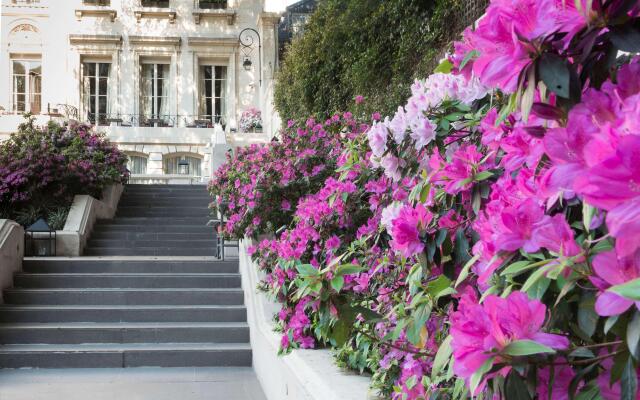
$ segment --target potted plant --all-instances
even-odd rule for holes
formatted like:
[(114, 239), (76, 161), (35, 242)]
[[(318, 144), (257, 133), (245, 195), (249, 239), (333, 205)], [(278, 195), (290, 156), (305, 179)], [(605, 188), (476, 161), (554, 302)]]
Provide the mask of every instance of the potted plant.
[(251, 106), (242, 113), (239, 125), (242, 132), (250, 132), (254, 133), (258, 132), (262, 132), (262, 124), (261, 111)]

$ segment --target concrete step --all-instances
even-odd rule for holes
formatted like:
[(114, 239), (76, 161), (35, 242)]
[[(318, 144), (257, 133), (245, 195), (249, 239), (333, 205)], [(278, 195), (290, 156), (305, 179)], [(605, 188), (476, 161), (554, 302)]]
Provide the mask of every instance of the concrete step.
[(135, 218), (144, 217), (155, 218), (200, 217), (202, 224), (206, 223), (206, 219), (210, 213), (208, 208), (183, 208), (177, 207), (173, 209), (157, 207), (152, 209), (144, 207), (119, 207), (116, 216), (119, 217), (137, 217)]
[(23, 305), (27, 304), (36, 305), (242, 305), (244, 301), (244, 296), (241, 289), (206, 289), (200, 288), (178, 289), (100, 289), (96, 288), (92, 289), (28, 289), (14, 288), (5, 290), (3, 296), (7, 304)]
[(212, 234), (210, 238), (202, 237), (198, 239), (180, 240), (142, 240), (104, 239), (91, 239), (88, 243), (88, 247), (95, 248), (133, 248), (137, 249), (156, 248), (179, 248), (183, 249), (190, 248), (208, 248), (213, 247), (217, 244), (215, 238)]
[(209, 228), (199, 233), (191, 233), (155, 232), (138, 232), (116, 231), (104, 231), (106, 230), (95, 231), (91, 236), (91, 240), (123, 240), (130, 241), (134, 240), (138, 241), (165, 240), (175, 241), (196, 240), (200, 240), (207, 239), (215, 242), (215, 233)]
[(171, 227), (178, 225), (183, 226), (205, 226), (208, 221), (207, 216), (193, 217), (122, 217), (118, 216), (113, 219), (106, 221), (99, 221), (97, 225), (107, 225), (111, 226), (116, 225), (139, 225), (144, 226), (157, 225)]
[(214, 256), (216, 251), (213, 245), (208, 247), (189, 248), (179, 247), (140, 248), (105, 247), (87, 247), (84, 252), (85, 255), (90, 256)]
[(97, 257), (63, 258), (28, 258), (23, 261), (23, 271), (30, 273), (153, 273), (157, 274), (170, 273), (238, 273), (238, 261), (219, 261), (209, 257), (199, 257), (195, 259), (176, 259), (172, 257), (166, 257), (158, 260), (152, 257), (117, 257), (105, 258)]
[(196, 198), (192, 197), (186, 198), (179, 197), (169, 198), (157, 197), (159, 198), (150, 198), (146, 196), (136, 197), (130, 197), (122, 198), (117, 206), (121, 208), (136, 207), (170, 207), (201, 208), (208, 209), (211, 199), (207, 198)]
[(70, 344), (93, 343), (240, 343), (249, 342), (249, 328), (247, 324), (242, 322), (186, 323), (156, 323), (10, 323), (0, 324), (0, 344)]
[(240, 274), (152, 274), (148, 273), (140, 274), (96, 274), (86, 273), (54, 274), (50, 273), (44, 274), (29, 274), (22, 273), (14, 275), (14, 287), (19, 288), (239, 288), (241, 284)]
[(98, 322), (102, 323), (110, 322), (246, 322), (246, 307), (238, 305), (215, 306), (207, 305), (192, 305), (184, 306), (176, 305), (168, 306), (164, 305), (156, 306), (96, 306), (74, 305), (69, 306), (59, 305), (55, 306), (49, 305), (36, 306), (30, 305), (17, 306), (13, 305), (2, 305), (0, 309), (0, 323), (37, 323), (60, 322)]
[(137, 225), (121, 223), (98, 222), (92, 234), (107, 232), (122, 232), (141, 233), (145, 232), (164, 233), (203, 233), (210, 234), (215, 231), (213, 227), (207, 226), (205, 225), (206, 221), (201, 220), (201, 223), (196, 225), (172, 225), (168, 226), (156, 225)]
[(208, 343), (192, 343), (184, 344), (169, 343), (165, 344), (92, 344), (70, 345), (8, 345), (0, 346), (0, 368), (103, 368), (148, 367), (194, 367), (217, 366), (251, 366), (251, 350), (249, 344), (243, 343), (216, 344)]

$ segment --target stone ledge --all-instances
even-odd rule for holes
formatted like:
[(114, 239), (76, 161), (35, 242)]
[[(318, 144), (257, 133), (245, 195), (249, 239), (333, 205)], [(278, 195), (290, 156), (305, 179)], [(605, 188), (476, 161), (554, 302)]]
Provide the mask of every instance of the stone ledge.
[[(24, 253), (24, 229), (17, 223), (13, 221), (4, 219), (0, 219), (0, 292), (4, 289), (12, 286), (14, 273), (22, 270), (22, 261)], [(1, 297), (0, 302), (2, 302)]]
[(358, 375), (350, 371), (342, 370), (336, 366), (329, 350), (293, 350), (290, 355), (277, 356), (280, 338), (273, 330), (272, 315), (278, 308), (276, 304), (268, 300), (266, 296), (256, 291), (259, 278), (258, 269), (245, 251), (252, 242), (246, 239), (240, 242), (240, 272), (242, 276), (242, 286), (244, 290), (253, 356), (253, 366), (266, 396), (270, 400), (294, 399), (299, 400), (371, 400), (379, 398), (370, 389), (370, 378)]
[(81, 20), (84, 16), (107, 17), (109, 18), (111, 22), (114, 22), (117, 16), (117, 12), (113, 9), (106, 7), (96, 7), (94, 8), (88, 8), (76, 9), (75, 13), (77, 20)]
[(236, 18), (236, 11), (231, 9), (214, 9), (212, 10), (203, 10), (195, 11), (191, 14), (193, 15), (195, 24), (200, 24), (201, 20), (205, 18), (226, 19), (228, 25), (234, 25)]
[(81, 256), (90, 234), (97, 219), (110, 219), (114, 217), (120, 197), (124, 189), (122, 184), (108, 186), (103, 192), (102, 200), (98, 200), (88, 195), (77, 195), (75, 196), (64, 226), (63, 230), (56, 231), (56, 256)]

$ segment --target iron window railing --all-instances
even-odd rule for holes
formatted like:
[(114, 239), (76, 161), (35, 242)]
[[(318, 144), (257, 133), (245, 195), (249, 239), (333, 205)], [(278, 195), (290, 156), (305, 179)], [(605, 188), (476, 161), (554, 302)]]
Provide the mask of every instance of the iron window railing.
[(111, 1), (109, 0), (83, 0), (83, 4), (85, 5), (94, 6), (110, 6)]
[(217, 115), (213, 116), (209, 115), (156, 115), (134, 114), (97, 114), (87, 113), (86, 117), (86, 122), (104, 126), (113, 125), (125, 127), (175, 127), (198, 128), (213, 128), (216, 123), (222, 124), (223, 130), (226, 126), (224, 116)]
[(228, 1), (226, 0), (196, 0), (196, 8), (203, 9), (226, 9), (228, 6)]
[(29, 4), (39, 4), (40, 2), (40, 0), (11, 0), (11, 4), (16, 4), (20, 5)]
[(169, 8), (170, 6), (170, 0), (141, 0), (141, 6), (143, 7), (164, 8)]

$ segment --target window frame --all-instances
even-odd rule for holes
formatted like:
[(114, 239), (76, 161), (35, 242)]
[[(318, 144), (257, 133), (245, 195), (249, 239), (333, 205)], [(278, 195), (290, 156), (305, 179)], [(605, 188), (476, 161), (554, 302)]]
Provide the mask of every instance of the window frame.
[[(98, 126), (103, 126), (108, 125), (109, 112), (110, 90), (111, 83), (110, 74), (114, 64), (110, 61), (104, 61), (84, 60), (81, 65), (82, 75), (82, 90), (84, 113), (88, 121)], [(94, 105), (96, 111), (92, 121), (90, 116), (91, 104), (91, 97), (95, 97)], [(100, 82), (102, 79), (106, 80), (106, 90), (105, 94), (100, 94)], [(100, 68), (104, 64), (109, 65), (106, 76), (101, 75)], [(94, 75), (88, 75), (86, 70), (88, 65), (93, 65), (95, 69)], [(86, 88), (87, 80), (94, 82), (95, 93), (91, 95), (91, 85), (89, 82), (89, 89)], [(100, 113), (100, 98), (105, 98), (104, 107), (105, 105), (104, 113)], [(104, 119), (100, 120), (100, 115), (104, 115)], [(88, 95), (89, 99), (84, 97)]]
[[(207, 120), (213, 123), (220, 123), (225, 121), (227, 112), (226, 108), (227, 96), (228, 66), (224, 65), (212, 63), (200, 63), (198, 70), (198, 119)], [(210, 78), (206, 78), (206, 69), (211, 68)], [(222, 78), (218, 78), (217, 68), (220, 68)], [(208, 115), (208, 102), (210, 101), (211, 113)], [(207, 96), (207, 86), (209, 86), (211, 96)], [(218, 96), (215, 88), (219, 85), (220, 92)], [(216, 106), (220, 105), (219, 113), (217, 113)]]
[[(11, 108), (13, 113), (31, 113), (35, 115), (38, 115), (42, 113), (42, 62), (41, 58), (29, 58), (18, 57), (14, 58), (10, 58), (11, 63)], [(37, 76), (39, 77), (39, 92), (33, 92), (31, 86), (32, 82), (29, 78), (33, 69), (32, 64), (35, 63), (39, 63), (40, 72)], [(20, 76), (24, 78), (24, 92), (16, 92), (16, 77)], [(25, 70), (24, 74), (15, 74), (15, 63), (19, 62), (25, 64)], [(18, 105), (19, 103), (17, 99), (19, 95), (24, 95), (24, 110), (18, 110)], [(33, 105), (36, 104), (35, 101), (36, 96), (39, 97), (39, 106), (37, 111), (35, 111)]]

